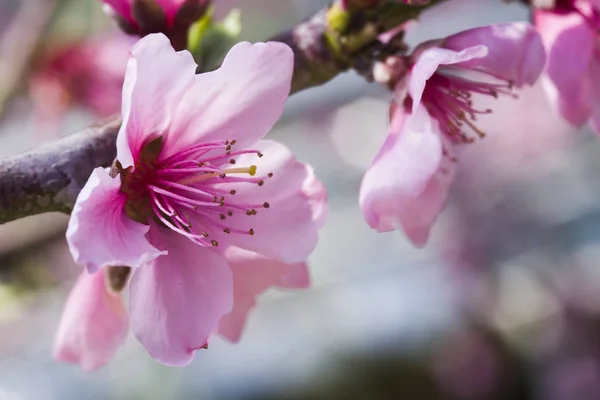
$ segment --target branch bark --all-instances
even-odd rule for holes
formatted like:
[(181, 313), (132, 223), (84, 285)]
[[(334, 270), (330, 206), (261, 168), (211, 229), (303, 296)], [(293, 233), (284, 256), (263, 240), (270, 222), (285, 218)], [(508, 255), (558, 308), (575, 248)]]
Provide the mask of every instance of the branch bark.
[[(31, 151), (0, 161), (0, 224), (22, 217), (51, 211), (70, 212), (80, 191), (94, 168), (110, 166), (116, 155), (115, 141), (121, 120), (118, 115)], [(365, 53), (371, 52), (379, 34), (418, 16), (423, 10), (445, 0), (433, 0), (425, 6), (408, 6), (394, 0), (389, 0), (375, 12), (371, 10), (357, 11), (349, 15), (348, 24), (341, 30), (332, 28), (330, 8), (324, 9), (292, 29), (270, 39), (288, 44), (295, 52), (295, 66), (292, 87), (292, 93), (323, 84), (352, 67), (358, 59), (364, 59)]]
[(98, 166), (108, 166), (114, 158), (116, 152), (115, 145), (116, 137), (121, 121), (120, 117), (114, 117), (108, 120), (103, 121), (49, 144), (37, 148), (30, 152), (0, 161), (0, 222), (5, 222), (30, 215), (53, 211), (69, 212), (78, 194), (94, 168)]

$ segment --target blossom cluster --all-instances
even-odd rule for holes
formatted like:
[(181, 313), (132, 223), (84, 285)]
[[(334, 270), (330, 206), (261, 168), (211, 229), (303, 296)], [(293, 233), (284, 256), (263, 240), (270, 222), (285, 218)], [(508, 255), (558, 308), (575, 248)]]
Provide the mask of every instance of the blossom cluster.
[[(152, 357), (167, 365), (187, 365), (197, 349), (207, 348), (212, 335), (219, 334), (233, 341), (239, 340), (248, 311), (255, 305), (255, 297), (270, 287), (305, 288), (310, 282), (306, 260), (313, 251), (327, 215), (327, 194), (310, 166), (296, 159), (283, 144), (263, 138), (279, 119), (290, 91), (295, 55), (287, 45), (274, 42), (252, 44), (244, 42), (234, 45), (218, 70), (200, 74), (190, 52), (173, 50), (171, 38), (159, 33), (144, 36), (131, 50), (122, 91), (122, 125), (117, 138), (117, 157), (111, 169), (96, 168), (79, 195), (67, 231), (67, 241), (75, 261), (85, 267), (70, 296), (57, 335), (55, 354), (59, 359), (77, 363), (86, 369), (95, 369), (110, 361), (130, 330)], [(596, 47), (600, 25), (600, 0), (559, 0), (534, 12), (534, 23), (505, 23), (471, 29), (418, 45), (409, 53), (387, 54), (373, 64), (373, 79), (391, 89), (389, 134), (365, 173), (358, 198), (366, 223), (377, 232), (402, 230), (416, 247), (426, 245), (432, 224), (446, 203), (461, 148), (497, 132), (484, 132), (478, 125), (478, 117), (494, 112), (477, 104), (483, 98), (507, 97), (519, 102), (518, 90), (542, 80), (559, 114), (577, 127), (588, 121), (600, 131), (600, 61)], [(157, 26), (146, 29), (140, 0), (104, 0), (119, 19), (137, 30), (146, 32), (177, 26), (182, 7), (200, 7), (204, 2), (153, 0), (162, 18)], [(128, 305), (123, 304), (124, 285), (128, 285)], [(403, 1), (408, 4), (423, 4), (428, 2)]]

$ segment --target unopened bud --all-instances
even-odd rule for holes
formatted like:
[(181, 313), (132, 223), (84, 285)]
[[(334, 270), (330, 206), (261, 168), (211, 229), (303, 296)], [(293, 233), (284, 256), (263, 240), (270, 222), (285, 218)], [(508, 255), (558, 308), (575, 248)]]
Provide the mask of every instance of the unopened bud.
[(165, 11), (156, 0), (133, 0), (132, 5), (132, 15), (139, 28), (140, 32), (145, 33), (165, 32), (167, 29), (167, 20)]
[(399, 56), (388, 56), (385, 60), (374, 63), (373, 68), (373, 77), (376, 82), (380, 83), (392, 88), (402, 79), (408, 74), (408, 68), (405, 59)]
[(135, 34), (143, 36), (148, 34), (161, 32), (170, 38), (175, 47), (185, 48), (185, 40), (189, 27), (204, 15), (208, 8), (210, 0), (103, 0), (105, 13), (115, 20), (124, 32), (131, 34)]
[(392, 73), (388, 65), (384, 62), (378, 61), (373, 66), (373, 77), (376, 82), (383, 84), (387, 84), (391, 81), (392, 77)]
[(208, 11), (209, 1), (203, 0), (185, 0), (181, 5), (179, 9), (175, 15), (174, 22), (174, 26), (183, 26), (188, 27), (197, 21)]

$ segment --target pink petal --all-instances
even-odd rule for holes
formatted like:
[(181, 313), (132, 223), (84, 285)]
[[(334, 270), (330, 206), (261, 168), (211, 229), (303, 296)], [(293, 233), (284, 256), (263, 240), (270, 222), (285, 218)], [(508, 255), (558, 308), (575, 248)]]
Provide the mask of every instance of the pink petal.
[(363, 178), (360, 193), (360, 204), (365, 218), (370, 227), (380, 232), (395, 230), (399, 222), (415, 245), (424, 246), (430, 226), (445, 200), (452, 175), (441, 172), (453, 169), (445, 163), (447, 158), (443, 156), (444, 145), (442, 141), (437, 122), (431, 118), (422, 105), (411, 116), (402, 116), (402, 109), (397, 108), (393, 119), (389, 136)]
[(303, 195), (307, 197), (312, 211), (312, 216), (315, 226), (319, 229), (325, 225), (327, 219), (328, 213), (327, 191), (323, 184), (315, 175), (312, 167), (308, 164), (304, 164), (307, 174), (302, 189)]
[(112, 359), (117, 349), (125, 340), (128, 328), (127, 315), (120, 296), (107, 291), (104, 276), (106, 269), (92, 275), (84, 271), (77, 281), (68, 298), (60, 323), (54, 345), (54, 357), (59, 360), (79, 364), (84, 370), (93, 370), (105, 365)]
[(258, 254), (230, 246), (225, 253), (233, 272), (234, 282), (234, 306), (232, 311), (223, 317), (220, 323), (219, 333), (230, 341), (236, 342), (240, 339), (248, 313), (255, 304), (255, 297), (273, 286), (289, 288), (306, 288), (310, 283), (307, 267), (305, 263), (287, 264), (277, 260), (269, 259)]
[(458, 52), (442, 48), (434, 47), (428, 49), (422, 52), (418, 57), (411, 71), (408, 82), (408, 90), (413, 100), (412, 112), (414, 114), (419, 107), (423, 92), (428, 79), (436, 72), (441, 65), (449, 65), (456, 64), (475, 59), (482, 59), (488, 55), (488, 50), (485, 46), (479, 45), (466, 48)]
[(546, 58), (544, 48), (540, 37), (535, 28), (528, 23), (521, 22), (506, 23), (481, 27), (464, 31), (446, 38), (443, 46), (448, 49), (456, 51), (462, 51), (481, 44), (488, 48), (488, 54), (481, 58), (461, 61), (461, 65), (472, 68), (476, 67), (496, 77), (513, 82), (518, 87), (526, 84), (531, 85), (536, 81), (543, 70)]
[(234, 301), (234, 306), (233, 310), (221, 319), (219, 327), (219, 334), (226, 339), (234, 343), (240, 340), (247, 320), (248, 314), (252, 308), (257, 304), (254, 296), (248, 296), (246, 297), (236, 297)]
[(194, 352), (207, 344), (209, 336), (216, 331), (221, 317), (231, 311), (233, 304), (233, 276), (225, 258), (211, 248), (199, 246), (183, 237), (154, 225), (150, 233), (153, 243), (159, 244), (169, 251), (168, 255), (162, 256), (135, 271), (130, 282), (129, 306), (132, 331), (151, 356), (164, 364), (174, 366), (185, 366), (193, 360)]
[(124, 207), (126, 199), (125, 194), (120, 192), (120, 177), (112, 178), (103, 168), (99, 167), (94, 170), (78, 197), (69, 221), (66, 237), (72, 256), (77, 263), (85, 266), (91, 274), (106, 266), (124, 266), (136, 267), (157, 257), (162, 253), (150, 244), (146, 239), (145, 235), (148, 231), (149, 227), (132, 220), (124, 213)]
[(415, 246), (420, 247), (424, 246), (428, 240), (430, 229), (434, 222), (437, 216), (443, 209), (454, 174), (454, 162), (448, 157), (443, 157), (441, 165), (432, 177), (424, 191), (418, 197), (407, 202), (403, 211), (399, 216), (399, 221), (404, 231)]
[(596, 77), (590, 76), (589, 68), (594, 56), (594, 49), (596, 45), (596, 35), (579, 13), (557, 14), (550, 12), (538, 11), (534, 13), (535, 21), (548, 52), (548, 61), (546, 69), (546, 73), (552, 86), (549, 95), (550, 100), (555, 103), (562, 117), (575, 126), (580, 126), (589, 120), (591, 108), (591, 84)]
[(231, 49), (220, 68), (213, 72), (197, 75), (194, 85), (178, 108), (165, 145), (165, 157), (199, 141), (228, 140), (237, 140), (239, 148), (244, 148), (265, 136), (281, 116), (290, 88), (293, 69), (293, 53), (287, 45), (273, 42), (253, 44), (245, 42), (236, 45)]
[(277, 281), (277, 286), (281, 288), (292, 289), (301, 289), (308, 288), (311, 282), (310, 278), (310, 274), (307, 263), (297, 263), (295, 264), (286, 264), (286, 269), (285, 274), (281, 275), (278, 282)]
[[(269, 258), (278, 259), (287, 263), (303, 262), (316, 247), (318, 229), (322, 227), (327, 214), (326, 191), (322, 184), (316, 179), (311, 168), (307, 165), (298, 161), (284, 145), (273, 141), (263, 140), (253, 147), (262, 152), (264, 156), (260, 159), (254, 155), (244, 155), (237, 158), (236, 165), (242, 166), (257, 165), (256, 178), (262, 178), (265, 185), (224, 183), (218, 186), (228, 191), (234, 188), (237, 192), (232, 203), (257, 205), (257, 216), (248, 216), (243, 212), (238, 212), (224, 222), (230, 227), (247, 232), (253, 229), (254, 235), (214, 232), (219, 243), (226, 243), (259, 253)], [(269, 208), (261, 208), (264, 202), (269, 202)], [(273, 177), (269, 178), (267, 174), (273, 172)]]
[(256, 253), (235, 247), (229, 247), (224, 253), (234, 274), (234, 290), (235, 296), (241, 296), (256, 295), (262, 293), (270, 287), (276, 285), (280, 287), (291, 288), (305, 288), (309, 286), (310, 282), (307, 266), (305, 262), (291, 264), (287, 264), (278, 260), (270, 259)]
[[(117, 138), (117, 157), (124, 167), (133, 165), (143, 145), (154, 138), (166, 133), (178, 106), (185, 94), (194, 84), (196, 64), (188, 51), (175, 52), (166, 36), (162, 34), (152, 34), (144, 37), (133, 47), (127, 67), (123, 89), (122, 110), (123, 122)], [(196, 110), (201, 109), (201, 105), (196, 104)]]

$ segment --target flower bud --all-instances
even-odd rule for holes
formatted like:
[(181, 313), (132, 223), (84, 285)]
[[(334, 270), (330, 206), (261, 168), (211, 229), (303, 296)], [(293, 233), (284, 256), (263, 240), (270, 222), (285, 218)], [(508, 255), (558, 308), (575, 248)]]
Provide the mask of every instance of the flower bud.
[(104, 6), (104, 11), (117, 22), (123, 31), (130, 34), (137, 34), (142, 36), (152, 33), (162, 32), (168, 36), (176, 47), (186, 47), (181, 43), (181, 38), (185, 36), (190, 25), (203, 16), (208, 7), (210, 0), (103, 0)]

